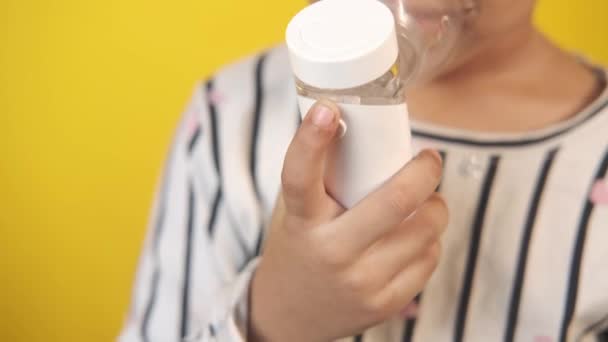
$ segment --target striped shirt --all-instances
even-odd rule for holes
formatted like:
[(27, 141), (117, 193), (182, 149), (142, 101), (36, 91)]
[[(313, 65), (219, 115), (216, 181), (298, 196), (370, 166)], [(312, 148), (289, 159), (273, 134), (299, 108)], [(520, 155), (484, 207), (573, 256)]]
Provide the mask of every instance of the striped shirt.
[[(459, 342), (463, 341), (580, 342), (608, 342), (608, 89), (599, 98), (571, 119), (541, 130), (514, 134), (481, 134), (412, 122), (414, 148), (438, 148), (444, 156), (444, 176), (440, 189), (452, 212), (450, 225), (443, 239), (444, 255), (433, 277), (411, 307), (410, 318), (390, 321), (344, 341), (385, 342)], [(198, 85), (179, 125), (157, 195), (134, 289), (131, 310), (119, 342), (246, 341), (248, 284), (257, 262), (280, 183), (280, 176), (284, 154), (300, 122), (296, 95), (285, 49), (280, 47), (225, 68), (208, 81)]]

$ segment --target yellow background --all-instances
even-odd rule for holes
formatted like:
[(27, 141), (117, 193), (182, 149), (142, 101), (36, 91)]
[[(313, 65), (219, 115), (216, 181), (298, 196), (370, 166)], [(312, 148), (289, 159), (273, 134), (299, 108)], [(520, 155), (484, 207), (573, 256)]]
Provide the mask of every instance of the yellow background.
[[(281, 40), (287, 19), (304, 4), (304, 0), (173, 0), (110, 0), (94, 1), (72, 0), (0, 0), (0, 341), (111, 341), (119, 330), (128, 301), (131, 284), (155, 182), (174, 125), (196, 80), (207, 75), (222, 64)], [(538, 18), (542, 26), (567, 47), (585, 52), (597, 60), (608, 63), (608, 0), (543, 0)]]

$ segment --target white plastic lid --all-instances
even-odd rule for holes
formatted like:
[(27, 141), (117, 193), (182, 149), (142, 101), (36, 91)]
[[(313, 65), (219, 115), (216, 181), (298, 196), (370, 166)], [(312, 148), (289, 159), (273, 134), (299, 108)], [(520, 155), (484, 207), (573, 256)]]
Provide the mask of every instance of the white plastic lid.
[(398, 46), (393, 15), (389, 8), (377, 0), (322, 0), (311, 5), (301, 11), (292, 19), (287, 28), (286, 39), (293, 71), (296, 77), (310, 86), (325, 89), (346, 89), (362, 85), (378, 78), (388, 71), (396, 61), (398, 56)]

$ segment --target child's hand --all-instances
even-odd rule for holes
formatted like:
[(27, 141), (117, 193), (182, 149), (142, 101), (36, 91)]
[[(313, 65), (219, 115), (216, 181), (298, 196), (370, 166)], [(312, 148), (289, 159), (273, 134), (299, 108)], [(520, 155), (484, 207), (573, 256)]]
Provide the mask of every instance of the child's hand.
[(441, 178), (441, 159), (435, 151), (425, 151), (413, 160), (380, 188), (350, 210), (346, 211), (326, 193), (323, 180), (325, 159), (338, 128), (339, 110), (331, 102), (313, 107), (295, 136), (286, 155), (282, 178), (282, 190), (274, 214), (263, 256), (252, 283), (251, 296), (250, 338), (254, 341), (303, 342), (330, 341), (342, 337), (351, 336), (397, 315), (422, 289), (437, 265), (440, 253), (439, 239), (447, 224), (448, 211), (443, 200), (434, 192)]

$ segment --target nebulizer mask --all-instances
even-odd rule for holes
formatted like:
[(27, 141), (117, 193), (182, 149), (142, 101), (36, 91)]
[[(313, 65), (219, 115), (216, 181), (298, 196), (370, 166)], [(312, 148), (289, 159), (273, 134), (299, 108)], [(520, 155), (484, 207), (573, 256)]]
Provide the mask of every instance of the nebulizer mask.
[(438, 75), (447, 65), (454, 53), (455, 48), (463, 33), (464, 25), (478, 12), (477, 0), (378, 0), (390, 9), (394, 16), (401, 65), (400, 76), (405, 86), (429, 80)]

